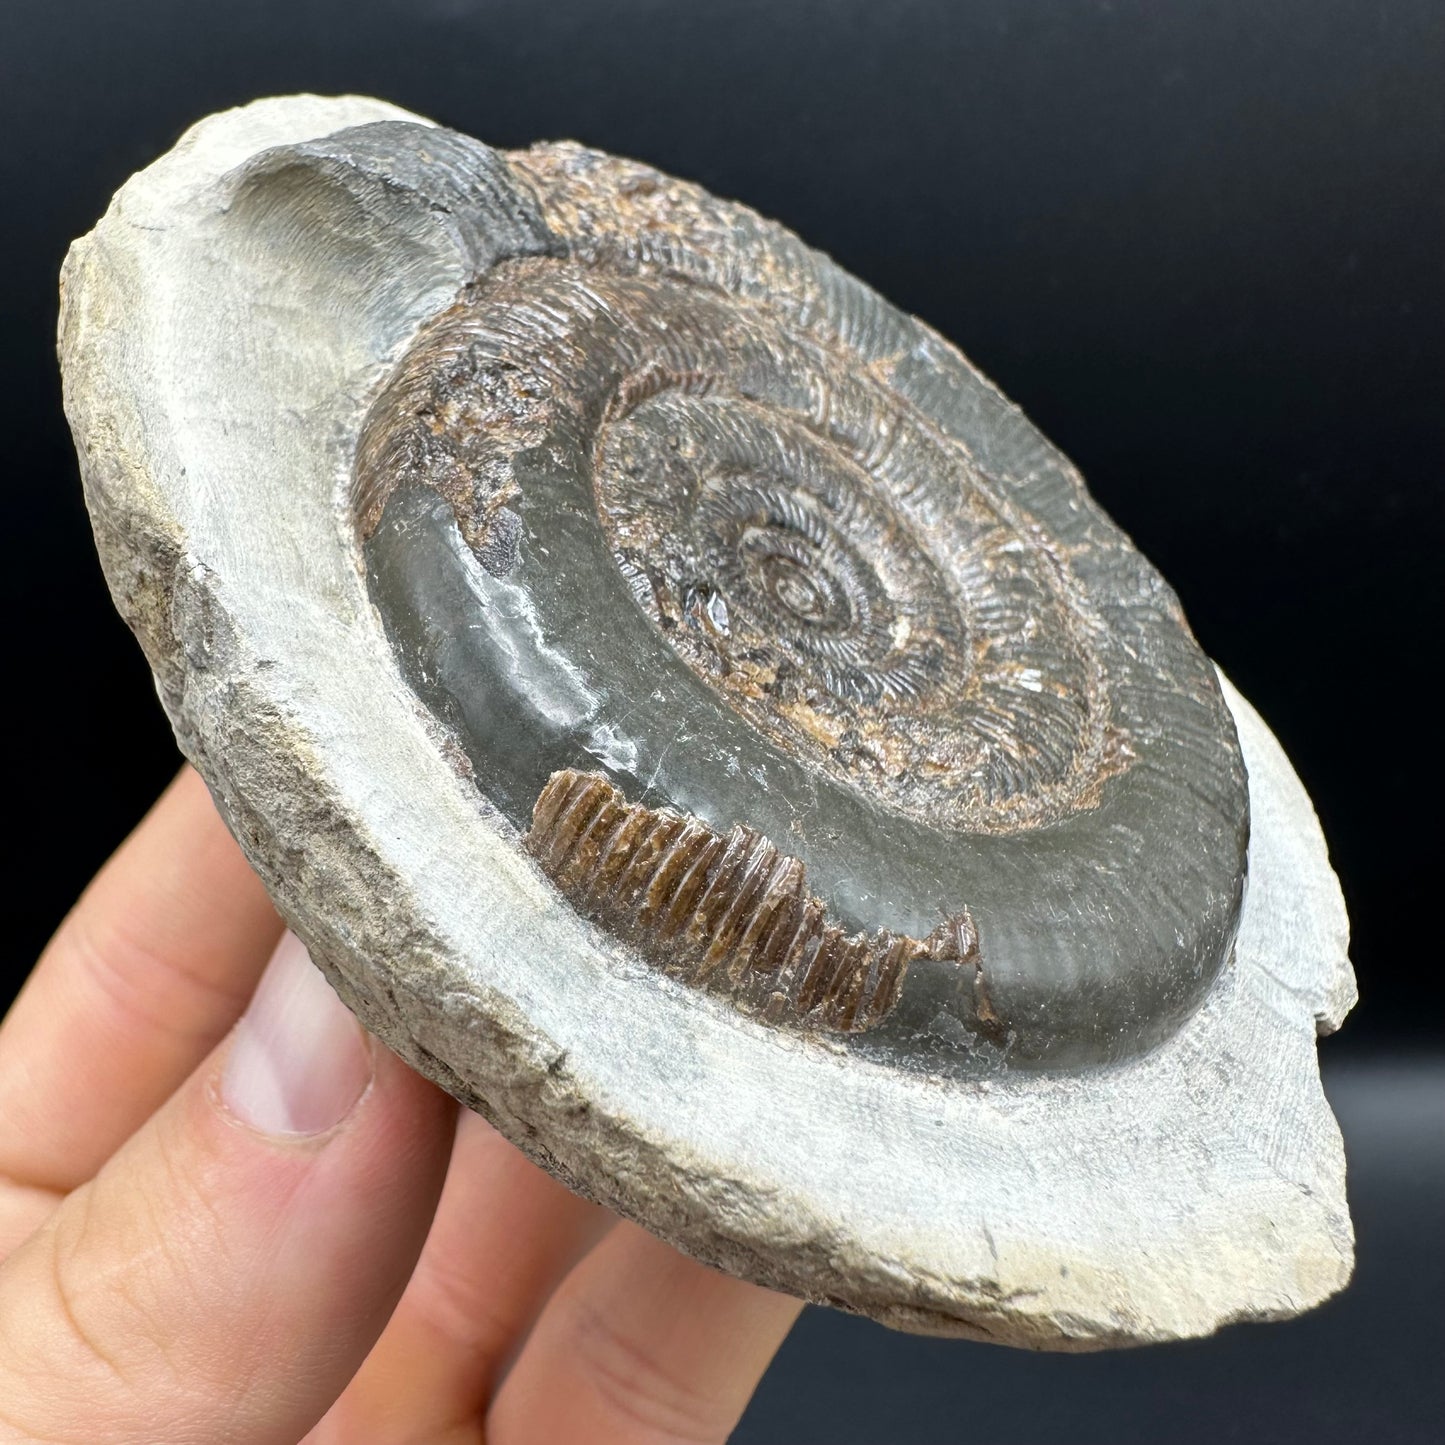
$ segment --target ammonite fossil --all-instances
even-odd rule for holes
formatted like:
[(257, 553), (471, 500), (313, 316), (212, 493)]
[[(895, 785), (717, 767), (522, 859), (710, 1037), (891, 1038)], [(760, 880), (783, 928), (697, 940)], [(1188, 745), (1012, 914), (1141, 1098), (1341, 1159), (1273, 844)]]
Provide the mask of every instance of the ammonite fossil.
[(280, 906), (353, 1006), (386, 1040), (564, 1179), (722, 1267), (902, 1325), (1063, 1347), (1198, 1333), (1234, 1316), (1294, 1313), (1341, 1284), (1350, 1255), (1337, 1136), (1315, 1080), (1313, 1033), (1336, 1023), (1351, 999), (1343, 914), (1308, 802), (1268, 733), (1199, 651), (1170, 588), (1092, 500), (1076, 472), (954, 348), (775, 224), (644, 166), (566, 143), (505, 154), (372, 101), (293, 98), (211, 118), (130, 185), (68, 263), (63, 337), (68, 399), (101, 550), (118, 603), (145, 645), (174, 726)]

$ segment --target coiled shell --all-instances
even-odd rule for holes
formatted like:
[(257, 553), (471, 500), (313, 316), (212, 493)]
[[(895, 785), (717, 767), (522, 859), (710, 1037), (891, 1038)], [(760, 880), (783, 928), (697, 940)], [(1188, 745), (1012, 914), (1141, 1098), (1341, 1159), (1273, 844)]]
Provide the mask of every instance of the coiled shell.
[[(816, 1034), (845, 1033), (870, 1056), (929, 1071), (1110, 1063), (1152, 1047), (1196, 1007), (1229, 957), (1245, 878), (1248, 802), (1238, 745), (1215, 679), (1166, 585), (1091, 501), (1076, 473), (949, 345), (767, 221), (657, 172), (572, 145), (484, 158), (478, 225), (512, 224), (514, 244), (420, 332), (373, 405), (358, 452), (354, 502), (374, 595), (412, 684), (467, 748), (481, 791), (521, 830), (568, 899), (671, 975), (723, 994), (745, 1011)], [(690, 878), (707, 905), (686, 917), (613, 907), (535, 812), (554, 778), (588, 773), (656, 820), (610, 841), (641, 894), (668, 886), (683, 848), (742, 830), (776, 851), (798, 882), (763, 886), (753, 871), (708, 872), (731, 854), (709, 845)], [(805, 986), (817, 956), (802, 899), (843, 940), (846, 978)], [(693, 970), (671, 957), (680, 936), (707, 938), (725, 917), (742, 950)], [(974, 944), (963, 958), (932, 943), (963, 916)], [(669, 827), (684, 843), (652, 847)]]

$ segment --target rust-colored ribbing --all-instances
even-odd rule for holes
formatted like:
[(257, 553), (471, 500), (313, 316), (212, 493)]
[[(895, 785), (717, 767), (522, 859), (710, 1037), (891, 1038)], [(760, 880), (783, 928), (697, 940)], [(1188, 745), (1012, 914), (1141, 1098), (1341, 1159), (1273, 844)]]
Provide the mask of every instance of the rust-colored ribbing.
[(729, 997), (742, 1009), (771, 1021), (831, 1032), (862, 1032), (879, 1024), (896, 1004), (911, 960), (923, 956), (977, 966), (977, 933), (966, 909), (945, 921), (925, 942), (889, 932), (848, 935), (826, 919), (826, 906), (807, 892), (805, 865), (741, 824), (721, 834), (697, 818), (626, 802), (618, 788), (600, 775), (564, 769), (551, 775), (535, 804), (526, 846), (578, 910), (605, 925), (665, 972)]

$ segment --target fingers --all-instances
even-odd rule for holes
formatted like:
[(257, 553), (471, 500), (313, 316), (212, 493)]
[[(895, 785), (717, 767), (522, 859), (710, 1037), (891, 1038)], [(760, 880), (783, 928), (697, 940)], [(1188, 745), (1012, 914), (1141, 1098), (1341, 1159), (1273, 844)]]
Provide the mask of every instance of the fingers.
[(478, 1418), (510, 1356), (553, 1291), (581, 1256), (613, 1225), (612, 1215), (572, 1194), (532, 1164), (478, 1116), (464, 1113), (460, 1119), (444, 1192), (418, 1267), (394, 1316), (360, 1372), (316, 1434), (317, 1445), (338, 1445), (364, 1439), (371, 1445), (440, 1440)]
[(452, 1103), (367, 1038), (288, 935), (236, 1032), (126, 1145), (0, 1268), (0, 1438), (155, 1444), (179, 1440), (295, 1442), (316, 1422), (365, 1358), (397, 1301), (422, 1246), (443, 1180), (454, 1120)]
[(801, 1307), (799, 1302), (717, 1273), (681, 1255), (629, 1224), (619, 1225), (570, 1275), (546, 1308), (491, 1409), (486, 1437), (490, 1445), (533, 1445), (566, 1440), (586, 1440), (591, 1445), (675, 1445), (725, 1441)]
[(147, 1119), (220, 1039), (243, 1009), (282, 927), (257, 879), (220, 820), (199, 777), (187, 767), (94, 881), (60, 928), (0, 1029), (0, 1174), (27, 1187), (64, 1193), (92, 1176), (118, 1145)]

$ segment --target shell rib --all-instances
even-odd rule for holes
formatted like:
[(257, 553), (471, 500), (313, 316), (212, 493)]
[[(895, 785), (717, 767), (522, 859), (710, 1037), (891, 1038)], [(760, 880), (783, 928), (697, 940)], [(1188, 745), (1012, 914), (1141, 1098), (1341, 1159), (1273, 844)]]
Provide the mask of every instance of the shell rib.
[(599, 775), (566, 770), (553, 773), (536, 804), (526, 846), (579, 911), (602, 922), (676, 979), (721, 993), (745, 1010), (773, 1023), (790, 1022), (843, 1033), (861, 1033), (875, 1026), (896, 1006), (909, 965), (923, 956), (967, 969), (983, 1023), (992, 1022), (982, 985), (975, 927), (966, 907), (953, 914), (925, 941), (891, 933), (851, 934), (827, 919), (826, 905), (807, 891), (805, 866), (753, 830), (737, 824), (725, 835), (674, 812), (627, 804), (618, 789)]

